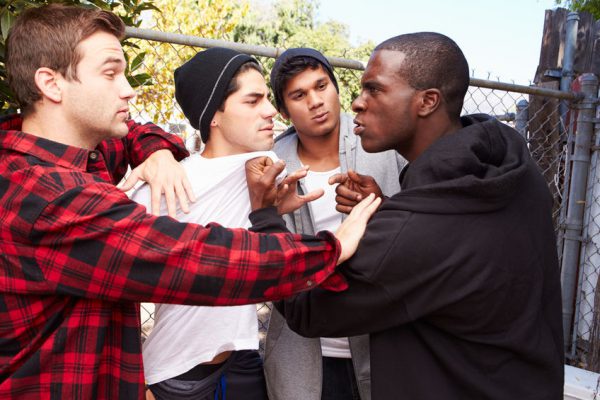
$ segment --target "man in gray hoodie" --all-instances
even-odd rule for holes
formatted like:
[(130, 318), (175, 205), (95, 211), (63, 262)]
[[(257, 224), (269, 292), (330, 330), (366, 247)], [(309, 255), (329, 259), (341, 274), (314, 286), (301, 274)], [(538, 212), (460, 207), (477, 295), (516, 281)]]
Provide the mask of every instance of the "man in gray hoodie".
[[(384, 194), (391, 195), (399, 191), (398, 176), (406, 161), (393, 150), (380, 153), (367, 153), (363, 150), (360, 139), (353, 132), (352, 116), (341, 112), (337, 82), (330, 64), (320, 52), (309, 48), (293, 48), (286, 51), (277, 59), (271, 72), (271, 82), (277, 107), (283, 117), (290, 120), (293, 126), (277, 138), (274, 148), (275, 153), (285, 161), (289, 170), (296, 170), (303, 166), (311, 166), (308, 174), (299, 184), (298, 191), (305, 193), (321, 188), (325, 190), (325, 195), (284, 217), (290, 230), (298, 233), (313, 234), (322, 230), (334, 231), (343, 219), (343, 214), (336, 211), (335, 187), (329, 184), (329, 179), (336, 174), (349, 172), (356, 178), (356, 172), (373, 176), (379, 183)], [(279, 313), (275, 309), (271, 316), (265, 349), (265, 372), (270, 400), (298, 399), (307, 400), (337, 400), (370, 399), (370, 378), (368, 337), (364, 335), (346, 338), (304, 338), (291, 331)]]

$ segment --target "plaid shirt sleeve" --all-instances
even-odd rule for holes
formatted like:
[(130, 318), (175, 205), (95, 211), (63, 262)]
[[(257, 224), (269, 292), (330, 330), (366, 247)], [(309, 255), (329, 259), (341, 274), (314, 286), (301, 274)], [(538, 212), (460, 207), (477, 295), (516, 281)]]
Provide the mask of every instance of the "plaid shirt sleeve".
[(175, 135), (166, 132), (159, 127), (151, 123), (139, 124), (132, 120), (128, 121), (129, 133), (123, 138), (114, 138), (103, 141), (97, 148), (103, 155), (106, 162), (107, 168), (112, 176), (114, 183), (118, 183), (126, 174), (128, 166), (135, 168), (154, 152), (163, 149), (167, 149), (172, 152), (176, 160), (181, 160), (190, 155), (185, 147), (182, 139)]
[[(289, 232), (289, 231), (283, 219), (277, 215), (275, 207), (268, 207), (251, 212), (249, 218), (252, 224), (250, 230), (254, 232), (271, 233)], [(348, 289), (348, 285), (346, 280), (341, 273), (335, 272), (319, 285), (321, 288), (327, 290), (337, 292)], [(317, 237), (326, 233), (326, 232), (317, 233)]]
[[(37, 247), (35, 259), (44, 277), (44, 284), (34, 283), (43, 292), (111, 301), (140, 301), (208, 305), (239, 305), (283, 298), (318, 285), (333, 273), (340, 250), (339, 244), (333, 235), (326, 233), (317, 238), (287, 233), (269, 235), (249, 232), (242, 229), (227, 229), (215, 224), (205, 227), (180, 223), (168, 217), (156, 217), (146, 214), (145, 208), (133, 202), (112, 185), (98, 182), (69, 190), (45, 207), (34, 224), (30, 237)], [(32, 283), (25, 280), (21, 283), (28, 286)]]

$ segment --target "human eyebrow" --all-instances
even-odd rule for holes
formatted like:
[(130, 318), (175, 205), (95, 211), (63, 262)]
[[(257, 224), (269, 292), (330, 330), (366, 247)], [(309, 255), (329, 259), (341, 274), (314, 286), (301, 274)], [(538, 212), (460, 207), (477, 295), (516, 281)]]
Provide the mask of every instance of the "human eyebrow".
[(102, 67), (107, 66), (111, 66), (116, 65), (120, 67), (125, 65), (125, 61), (123, 59), (116, 57), (109, 57), (104, 60), (101, 65)]
[(244, 97), (253, 98), (259, 98), (268, 97), (268, 94), (266, 94), (262, 92), (251, 92), (246, 94), (245, 93)]
[(243, 101), (247, 101), (252, 103), (257, 102), (262, 99), (266, 97), (268, 98), (268, 94), (266, 94), (262, 92), (249, 92), (251, 93), (244, 94), (242, 98), (243, 98)]
[(298, 88), (300, 89), (293, 90), (287, 93), (286, 96), (287, 97), (289, 98), (293, 98), (299, 95), (301, 95), (306, 92), (305, 91), (304, 89)]
[(374, 81), (367, 81), (361, 83), (362, 88), (366, 90), (381, 90), (382, 88), (382, 86), (378, 83)]

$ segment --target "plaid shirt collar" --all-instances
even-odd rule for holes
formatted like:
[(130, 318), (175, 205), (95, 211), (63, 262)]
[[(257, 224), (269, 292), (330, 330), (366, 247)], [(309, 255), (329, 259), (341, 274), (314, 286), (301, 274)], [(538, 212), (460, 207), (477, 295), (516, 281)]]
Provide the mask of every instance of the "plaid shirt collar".
[(57, 165), (66, 168), (84, 171), (88, 171), (88, 162), (100, 161), (102, 158), (102, 153), (96, 150), (89, 150), (64, 144), (43, 138), (21, 131), (22, 121), (21, 115), (15, 114), (0, 119), (0, 129), (2, 136), (0, 139), (0, 149), (8, 149), (33, 156), (44, 162)]

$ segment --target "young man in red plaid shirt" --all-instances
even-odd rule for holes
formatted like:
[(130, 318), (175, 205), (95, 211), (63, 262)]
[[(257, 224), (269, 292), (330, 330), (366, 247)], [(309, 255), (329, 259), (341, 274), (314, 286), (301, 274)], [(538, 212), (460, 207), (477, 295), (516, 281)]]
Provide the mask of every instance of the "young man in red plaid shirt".
[[(10, 83), (23, 112), (22, 124), (13, 119), (5, 122), (0, 133), (0, 298), (0, 398), (95, 398), (126, 399), (143, 397), (143, 372), (141, 367), (139, 301), (207, 305), (236, 305), (278, 299), (318, 285), (335, 291), (347, 287), (340, 275), (333, 275), (336, 264), (348, 258), (355, 250), (367, 220), (379, 201), (364, 202), (335, 235), (325, 232), (314, 237), (286, 234), (269, 235), (211, 225), (207, 227), (180, 223), (168, 217), (153, 217), (113, 185), (123, 174), (123, 162), (136, 166), (154, 150), (168, 148), (165, 138), (140, 133), (128, 121), (128, 102), (135, 94), (124, 76), (125, 61), (119, 41), (125, 29), (120, 19), (110, 12), (54, 5), (25, 11), (11, 30), (7, 45), (7, 70)], [(249, 192), (254, 212), (250, 217), (256, 228), (271, 232), (286, 229), (272, 205), (282, 201), (281, 195), (292, 191), (274, 190), (273, 181), (283, 166), (259, 160), (248, 166)]]

